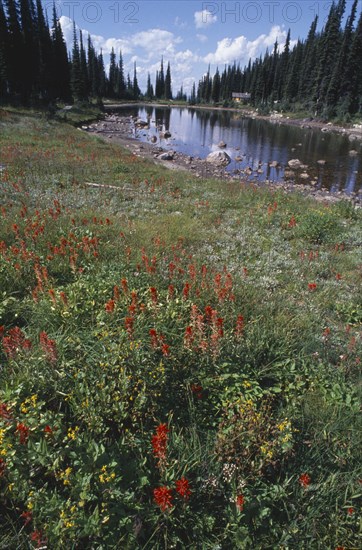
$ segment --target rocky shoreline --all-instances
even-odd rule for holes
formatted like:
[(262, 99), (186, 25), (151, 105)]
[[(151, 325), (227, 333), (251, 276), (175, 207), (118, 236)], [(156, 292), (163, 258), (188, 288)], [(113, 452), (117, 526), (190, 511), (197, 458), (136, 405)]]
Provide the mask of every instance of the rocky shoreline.
[[(185, 170), (190, 172), (197, 178), (213, 178), (225, 181), (239, 181), (277, 190), (283, 189), (286, 193), (298, 191), (305, 195), (312, 196), (316, 199), (328, 202), (334, 202), (344, 199), (351, 201), (358, 206), (362, 206), (362, 191), (348, 195), (340, 191), (336, 193), (330, 193), (326, 188), (316, 189), (310, 184), (305, 184), (300, 182), (303, 178), (303, 164), (297, 159), (291, 160), (288, 168), (286, 168), (283, 182), (275, 182), (270, 180), (258, 181), (252, 179), (254, 173), (251, 169), (242, 171), (238, 170), (230, 171), (226, 170), (226, 163), (220, 162), (215, 163), (199, 157), (194, 157), (175, 151), (163, 148), (150, 141), (142, 142), (135, 138), (136, 131), (146, 130), (148, 126), (147, 121), (136, 120), (131, 116), (124, 116), (110, 112), (105, 115), (104, 119), (93, 123), (87, 126), (83, 125), (79, 129), (83, 131), (90, 132), (107, 141), (111, 140), (129, 150), (138, 157), (149, 159), (172, 170)], [(362, 139), (362, 127), (360, 134), (350, 132), (354, 139)], [(297, 185), (292, 179), (297, 170), (299, 176)], [(336, 131), (334, 126), (328, 125), (328, 131)], [(325, 126), (315, 122), (322, 131)], [(290, 124), (298, 124), (294, 119)], [(274, 160), (269, 166), (273, 166)], [(257, 176), (257, 170), (255, 170), (255, 176)], [(270, 120), (270, 116), (265, 118)]]

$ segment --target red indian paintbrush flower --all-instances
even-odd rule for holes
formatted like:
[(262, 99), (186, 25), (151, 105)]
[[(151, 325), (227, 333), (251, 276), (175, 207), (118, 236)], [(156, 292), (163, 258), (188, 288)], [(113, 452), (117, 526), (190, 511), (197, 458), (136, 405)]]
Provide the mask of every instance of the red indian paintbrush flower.
[(31, 511), (24, 511), (20, 516), (24, 521), (24, 526), (28, 525), (32, 520), (33, 516)]
[(175, 481), (176, 492), (183, 498), (186, 500), (190, 497), (191, 493), (191, 491), (189, 487), (189, 482), (184, 476), (180, 479)]
[(9, 330), (7, 336), (4, 336), (2, 340), (4, 352), (11, 358), (14, 358), (20, 350), (28, 350), (31, 348), (31, 344), (30, 340), (26, 339), (24, 334), (19, 327), (14, 327)]
[(241, 494), (236, 496), (236, 504), (237, 508), (240, 512), (242, 511), (244, 507), (245, 499), (243, 495)]
[(245, 324), (244, 322), (244, 318), (242, 315), (238, 315), (236, 323), (236, 326), (235, 331), (236, 335), (240, 337), (243, 333), (244, 328)]
[(40, 342), (41, 347), (45, 354), (47, 359), (50, 363), (55, 364), (57, 360), (57, 355), (56, 344), (54, 340), (49, 338), (46, 332), (42, 331), (39, 336)]
[(304, 473), (300, 475), (298, 480), (302, 487), (307, 487), (311, 482), (311, 478), (308, 473)]
[(167, 436), (169, 430), (166, 424), (162, 423), (156, 429), (156, 434), (152, 436), (151, 442), (153, 450), (154, 456), (160, 460), (160, 461), (165, 460), (166, 456), (167, 446), (168, 434)]
[(29, 436), (29, 428), (25, 425), (22, 423), (18, 423), (17, 425), (16, 432), (19, 436), (19, 442), (24, 445), (27, 443)]
[(154, 499), (155, 503), (159, 506), (162, 512), (164, 512), (172, 507), (172, 495), (171, 491), (168, 487), (164, 486), (162, 486), (157, 488), (153, 490)]
[(115, 300), (111, 299), (105, 304), (105, 309), (107, 313), (113, 313), (115, 308)]

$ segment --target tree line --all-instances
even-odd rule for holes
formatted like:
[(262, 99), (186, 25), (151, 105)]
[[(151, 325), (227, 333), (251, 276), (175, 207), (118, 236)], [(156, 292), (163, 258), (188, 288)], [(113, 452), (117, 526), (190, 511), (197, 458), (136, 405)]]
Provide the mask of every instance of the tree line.
[(232, 92), (247, 92), (251, 94), (252, 105), (268, 110), (275, 105), (285, 109), (306, 110), (327, 118), (338, 116), (347, 118), (351, 115), (362, 113), (362, 12), (356, 22), (358, 0), (354, 0), (343, 29), (342, 22), (346, 8), (346, 0), (340, 0), (332, 4), (325, 26), (322, 31), (317, 32), (318, 16), (313, 20), (306, 40), (298, 40), (295, 46), (290, 48), (291, 38), (289, 30), (282, 52), (277, 41), (272, 52), (266, 51), (265, 55), (259, 57), (242, 69), (239, 64), (227, 65), (221, 74), (218, 69), (212, 77), (209, 70), (193, 88), (190, 97), (190, 103), (228, 102), (232, 96)]
[(174, 99), (196, 103), (229, 103), (233, 92), (247, 92), (251, 94), (251, 102), (261, 110), (276, 107), (283, 109), (305, 110), (329, 118), (335, 116), (346, 118), (362, 112), (362, 12), (357, 19), (358, 0), (354, 0), (343, 28), (342, 24), (346, 9), (346, 0), (335, 1), (332, 5), (324, 28), (317, 33), (318, 17), (313, 20), (306, 40), (299, 40), (292, 48), (289, 30), (283, 49), (276, 40), (272, 53), (268, 51), (243, 68), (236, 63), (224, 67), (221, 73), (218, 68), (212, 77), (209, 69), (199, 82), (194, 84), (189, 98), (182, 89), (173, 97), (170, 62), (165, 69), (163, 57), (156, 75), (154, 87), (148, 72), (146, 91), (142, 94), (138, 84), (136, 63), (133, 68), (133, 74), (125, 75), (122, 52), (111, 51), (109, 71), (106, 75), (102, 51), (96, 52), (89, 34), (85, 45), (82, 33), (74, 26), (72, 51), (68, 52), (54, 4), (51, 25), (44, 14), (41, 0), (0, 0), (0, 97), (3, 102), (16, 101), (26, 105), (34, 101), (53, 102), (57, 100), (70, 101), (108, 98), (113, 99)]
[[(141, 93), (137, 78), (137, 67), (134, 63), (133, 75), (125, 75), (122, 52), (117, 56), (113, 48), (110, 54), (110, 67), (107, 75), (102, 51), (97, 54), (89, 34), (85, 45), (81, 31), (77, 31), (74, 23), (72, 52), (68, 54), (61, 26), (58, 20), (54, 4), (51, 25), (47, 20), (40, 0), (0, 0), (0, 97), (3, 102), (15, 101), (25, 105), (36, 101), (51, 102), (58, 100), (69, 101), (86, 101), (92, 98), (129, 99), (140, 99)], [(150, 99), (172, 99), (171, 67), (169, 62), (165, 72), (163, 58), (156, 74), (155, 89), (151, 83), (151, 78), (149, 74), (145, 98)]]

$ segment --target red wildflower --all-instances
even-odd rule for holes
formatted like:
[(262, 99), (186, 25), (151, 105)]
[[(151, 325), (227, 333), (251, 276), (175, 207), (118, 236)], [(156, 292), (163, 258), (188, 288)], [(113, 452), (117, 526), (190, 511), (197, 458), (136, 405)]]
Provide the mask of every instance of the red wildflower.
[(186, 347), (190, 347), (193, 341), (193, 330), (192, 326), (187, 326), (185, 330), (184, 341), (184, 346)]
[(307, 487), (311, 482), (311, 478), (308, 473), (304, 473), (300, 475), (298, 480), (302, 487)]
[(66, 295), (64, 291), (60, 291), (59, 294), (59, 296), (64, 305), (67, 305), (68, 304), (68, 300)]
[(340, 273), (336, 273), (336, 280), (338, 280), (338, 281), (342, 279), (342, 275)]
[(113, 313), (115, 308), (115, 301), (112, 299), (110, 299), (105, 305), (105, 309), (107, 313)]
[(10, 410), (9, 409), (5, 403), (1, 403), (0, 401), (0, 417), (6, 420), (10, 420), (11, 416)]
[(120, 295), (119, 288), (116, 284), (113, 289), (113, 297), (116, 302), (119, 301)]
[(44, 429), (44, 433), (49, 435), (53, 435), (53, 429), (48, 425), (46, 425)]
[(48, 292), (51, 299), (54, 305), (55, 303), (56, 305), (56, 297), (54, 289), (49, 289)]
[(151, 299), (153, 304), (156, 305), (157, 305), (158, 298), (157, 289), (154, 287), (150, 287)]
[(191, 287), (190, 283), (186, 282), (183, 289), (182, 293), (185, 300), (188, 298)]
[(244, 318), (242, 315), (238, 315), (237, 319), (236, 324), (235, 332), (237, 336), (241, 336), (243, 332), (245, 324), (244, 322)]
[(168, 356), (170, 353), (170, 346), (168, 344), (164, 343), (163, 342), (161, 350), (163, 355), (166, 356)]
[(168, 290), (168, 295), (170, 299), (172, 299), (174, 295), (175, 289), (173, 285), (169, 285)]
[(154, 454), (160, 461), (165, 460), (166, 456), (167, 445), (168, 435), (168, 428), (166, 424), (160, 424), (156, 429), (156, 434), (152, 436), (151, 442)]
[(150, 329), (149, 333), (151, 338), (151, 345), (153, 349), (156, 349), (158, 346), (158, 337), (156, 329)]
[(43, 535), (42, 531), (38, 530), (34, 530), (30, 535), (30, 537), (31, 541), (37, 543), (37, 547), (39, 547), (46, 543), (46, 539), (43, 538)]
[(19, 436), (19, 440), (20, 444), (26, 444), (28, 440), (29, 436), (29, 428), (25, 425), (22, 423), (18, 423), (16, 428), (16, 432)]
[(211, 319), (213, 313), (213, 310), (211, 306), (209, 305), (207, 306), (205, 306), (205, 315), (208, 320), (212, 320)]
[(25, 511), (19, 516), (24, 519), (24, 526), (28, 525), (32, 520), (33, 516), (31, 511)]
[(122, 278), (121, 283), (122, 289), (125, 295), (126, 294), (128, 293), (128, 283), (126, 278)]
[(19, 327), (14, 327), (8, 331), (8, 335), (2, 338), (3, 347), (5, 352), (9, 357), (14, 358), (17, 353), (21, 350), (26, 350), (30, 349), (31, 345), (30, 340), (26, 339), (24, 334)]
[(242, 511), (244, 506), (245, 500), (244, 496), (241, 494), (236, 496), (236, 504), (237, 508), (240, 512)]
[(56, 363), (57, 359), (57, 355), (56, 344), (54, 340), (49, 338), (45, 331), (41, 332), (39, 337), (40, 339), (40, 344), (42, 349), (45, 353), (48, 361), (53, 364)]
[(312, 291), (316, 290), (317, 286), (316, 283), (312, 282), (314, 283), (308, 283), (308, 288), (311, 292)]
[(191, 390), (195, 395), (198, 399), (202, 399), (203, 395), (202, 394), (203, 389), (201, 385), (197, 384), (192, 384), (191, 386)]
[(290, 228), (292, 228), (296, 226), (296, 220), (293, 214), (289, 221), (288, 226)]
[(159, 506), (162, 512), (164, 512), (170, 508), (172, 507), (172, 496), (171, 489), (165, 486), (162, 486), (157, 488), (153, 491), (155, 503)]
[(130, 338), (134, 337), (133, 336), (134, 320), (134, 318), (132, 317), (126, 317), (125, 320), (125, 328)]
[(169, 276), (172, 280), (174, 274), (175, 268), (176, 270), (176, 265), (172, 262), (170, 262), (168, 267), (169, 271)]
[(347, 514), (349, 515), (353, 515), (355, 510), (354, 509), (353, 507), (349, 507), (347, 510)]
[(182, 477), (181, 479), (175, 481), (176, 491), (180, 496), (186, 500), (190, 497), (191, 493), (191, 491), (189, 487), (189, 482), (186, 478)]

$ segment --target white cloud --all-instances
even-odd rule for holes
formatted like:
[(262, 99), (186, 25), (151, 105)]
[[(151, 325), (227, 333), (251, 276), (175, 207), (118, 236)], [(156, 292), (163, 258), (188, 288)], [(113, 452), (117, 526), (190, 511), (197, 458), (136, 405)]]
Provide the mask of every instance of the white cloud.
[(174, 51), (175, 45), (181, 43), (182, 41), (181, 37), (176, 37), (172, 32), (160, 29), (154, 28), (131, 35), (128, 40), (132, 46), (144, 48), (146, 50), (152, 55), (157, 53), (158, 56), (161, 52)]
[(211, 25), (212, 24), (216, 23), (217, 19), (217, 16), (212, 14), (210, 11), (205, 9), (205, 10), (195, 12), (194, 15), (194, 19), (195, 25), (197, 29), (205, 28)]
[[(139, 32), (124, 38), (106, 38), (100, 35), (91, 35), (92, 42), (95, 48), (98, 52), (102, 49), (103, 54), (109, 54), (113, 48), (117, 54), (121, 49), (123, 54), (135, 54), (135, 48), (141, 48), (148, 59), (155, 58), (160, 58), (162, 54), (166, 57), (175, 53), (176, 49), (176, 45), (181, 43), (182, 39), (174, 35), (173, 33), (162, 29), (155, 28)], [(73, 21), (65, 16), (61, 16), (60, 22), (65, 40), (69, 49), (72, 49), (73, 39)], [(88, 37), (89, 31), (82, 30), (84, 37)], [(79, 27), (75, 28), (79, 31)]]
[(208, 37), (206, 35), (202, 34), (196, 34), (196, 38), (202, 43), (206, 42), (208, 39)]
[(255, 40), (251, 41), (242, 35), (235, 38), (225, 38), (217, 42), (217, 47), (214, 53), (209, 53), (204, 58), (204, 62), (209, 63), (221, 64), (230, 63), (237, 61), (247, 63), (251, 57), (252, 60), (264, 53), (267, 47), (271, 49), (277, 39), (280, 45), (284, 44), (287, 34), (280, 26), (273, 26), (268, 35), (264, 34), (260, 35)]
[(179, 16), (177, 16), (174, 21), (174, 25), (177, 27), (182, 29), (186, 29), (187, 28), (187, 24), (186, 21), (182, 20)]

